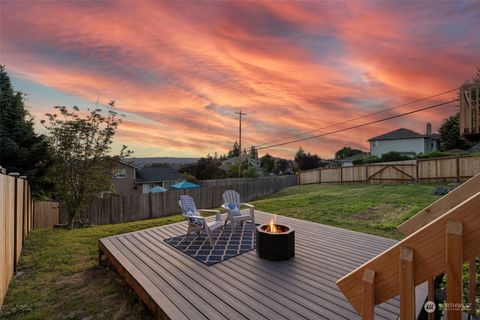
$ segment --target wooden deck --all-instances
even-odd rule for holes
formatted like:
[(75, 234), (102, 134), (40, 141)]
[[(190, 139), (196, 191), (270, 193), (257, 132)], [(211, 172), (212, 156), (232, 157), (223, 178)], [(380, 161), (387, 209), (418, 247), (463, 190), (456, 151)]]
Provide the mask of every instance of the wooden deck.
[[(185, 222), (104, 238), (99, 243), (100, 250), (114, 267), (137, 293), (150, 310), (159, 318), (166, 319), (362, 319), (335, 285), (337, 280), (379, 253), (393, 245), (397, 241), (281, 216), (277, 216), (277, 223), (288, 225), (296, 229), (296, 256), (289, 261), (273, 262), (258, 258), (254, 250), (209, 267), (189, 257), (167, 244), (162, 240), (185, 233), (186, 227)], [(392, 299), (376, 307), (376, 319), (397, 319), (399, 314), (399, 299)], [(256, 219), (259, 224), (270, 221), (272, 214), (256, 211)]]

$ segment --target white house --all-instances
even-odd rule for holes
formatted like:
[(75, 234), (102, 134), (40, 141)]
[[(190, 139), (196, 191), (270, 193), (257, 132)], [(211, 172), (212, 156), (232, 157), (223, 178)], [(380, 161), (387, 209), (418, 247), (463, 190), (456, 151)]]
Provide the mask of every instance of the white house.
[(364, 152), (362, 152), (338, 161), (340, 162), (342, 167), (350, 167), (354, 165), (353, 161), (361, 159), (367, 156), (368, 154)]
[(426, 153), (438, 150), (440, 145), (440, 136), (437, 134), (432, 134), (431, 124), (427, 124), (425, 134), (421, 134), (408, 129), (402, 128), (374, 137), (368, 140), (370, 143), (370, 154), (379, 157), (383, 154), (393, 151), (399, 152), (400, 154), (413, 157), (414, 156), (421, 153)]

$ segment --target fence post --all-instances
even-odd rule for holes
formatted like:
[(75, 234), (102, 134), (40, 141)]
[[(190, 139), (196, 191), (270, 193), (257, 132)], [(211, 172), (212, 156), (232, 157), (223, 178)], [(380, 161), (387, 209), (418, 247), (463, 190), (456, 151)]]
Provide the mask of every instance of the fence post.
[(17, 218), (18, 212), (17, 199), (18, 195), (17, 188), (19, 173), (9, 173), (9, 176), (15, 177), (14, 182), (15, 180), (14, 187), (14, 230), (13, 234), (14, 238), (14, 247), (13, 266), (13, 270), (15, 274), (17, 268), (16, 267), (17, 247)]
[(456, 159), (456, 178), (457, 182), (460, 182), (460, 170), (459, 166), (460, 160), (459, 162), (459, 157), (457, 154)]
[(148, 195), (149, 212), (149, 219), (152, 219), (153, 215), (152, 198), (152, 192), (149, 192)]
[(365, 164), (365, 184), (368, 184), (368, 164)]
[(27, 176), (20, 176), (19, 178), (25, 181), (23, 183), (22, 212), (22, 246), (23, 248), (23, 243), (26, 237), (27, 232), (26, 228), (27, 224), (27, 185), (26, 180), (27, 182)]
[(415, 160), (416, 170), (416, 182), (418, 183), (420, 181), (419, 178), (419, 160), (417, 159)]
[(320, 185), (321, 183), (321, 171), (322, 171), (319, 167), (318, 172), (318, 179)]

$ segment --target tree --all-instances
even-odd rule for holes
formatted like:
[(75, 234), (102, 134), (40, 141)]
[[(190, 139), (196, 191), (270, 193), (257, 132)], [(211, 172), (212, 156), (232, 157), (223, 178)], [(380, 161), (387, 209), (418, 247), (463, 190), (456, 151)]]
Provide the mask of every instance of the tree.
[(253, 159), (258, 159), (258, 152), (255, 146), (252, 145), (250, 148), (248, 156)]
[(295, 158), (295, 162), (297, 163), (299, 170), (306, 170), (318, 168), (320, 166), (321, 160), (316, 154), (305, 153), (305, 151), (300, 147), (296, 154)]
[(114, 102), (110, 102), (111, 109), (105, 116), (100, 108), (88, 109), (87, 115), (82, 115), (78, 107), (74, 106), (72, 112), (65, 106), (54, 107), (57, 113), (47, 114), (47, 121), (42, 121), (48, 132), (48, 139), (50, 143), (50, 151), (53, 157), (53, 164), (51, 168), (51, 175), (54, 182), (57, 195), (66, 208), (69, 217), (68, 228), (73, 228), (75, 219), (81, 211), (89, 207), (103, 192), (111, 190), (111, 176), (117, 161), (130, 154), (125, 145), (117, 156), (111, 156), (111, 147), (115, 133), (121, 120), (113, 109)]
[(52, 186), (46, 174), (47, 169), (50, 161), (47, 142), (44, 136), (36, 134), (33, 127), (34, 122), (24, 103), (24, 94), (14, 90), (4, 66), (0, 66), (0, 164), (10, 172), (17, 172), (28, 177), (32, 187), (32, 192), (35, 197), (49, 197)]
[(216, 179), (224, 176), (224, 172), (220, 168), (220, 161), (215, 157), (210, 156), (212, 155), (208, 155), (204, 158), (200, 158), (197, 162), (193, 164), (189, 164), (182, 167), (178, 170), (182, 173), (187, 173), (195, 177), (196, 179), (201, 180)]
[(240, 156), (241, 152), (239, 144), (235, 141), (235, 142), (232, 148), (228, 153), (228, 158), (236, 157)]
[(449, 118), (444, 119), (440, 127), (439, 132), (441, 137), (442, 147), (443, 150), (448, 150), (457, 148), (461, 149), (465, 149), (469, 146), (468, 142), (461, 136), (460, 131), (460, 126), (459, 113), (457, 112), (456, 114), (448, 117)]
[(284, 159), (279, 159), (276, 164), (277, 168), (281, 173), (285, 173), (287, 170), (289, 166), (289, 164), (288, 160)]
[(265, 169), (268, 173), (273, 172), (275, 165), (275, 161), (273, 157), (267, 153), (265, 156), (261, 157), (260, 162), (262, 168)]
[(353, 149), (349, 147), (343, 147), (342, 149), (338, 150), (335, 154), (335, 159), (337, 160), (341, 160), (352, 156), (358, 154), (362, 153), (364, 152), (358, 149)]

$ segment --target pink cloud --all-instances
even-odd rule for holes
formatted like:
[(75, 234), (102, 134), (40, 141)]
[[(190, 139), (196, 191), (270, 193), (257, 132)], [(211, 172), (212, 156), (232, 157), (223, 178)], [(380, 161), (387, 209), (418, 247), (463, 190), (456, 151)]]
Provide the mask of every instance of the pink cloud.
[[(443, 3), (436, 8), (421, 4), (414, 11), (412, 5), (396, 3), (341, 3), (289, 2), (229, 2), (216, 4), (185, 2), (146, 2), (133, 6), (128, 2), (101, 2), (88, 4), (81, 2), (11, 2), (3, 4), (2, 29), (7, 26), (1, 44), (3, 62), (14, 75), (84, 100), (86, 105), (100, 98), (103, 103), (111, 99), (117, 101), (117, 107), (131, 116), (122, 125), (118, 138), (141, 152), (137, 155), (171, 155), (177, 150), (183, 155), (202, 155), (215, 152), (223, 153), (237, 138), (237, 120), (234, 113), (240, 109), (248, 113), (244, 125), (244, 145), (258, 144), (313, 130), (456, 87), (474, 74), (480, 52), (477, 3)], [(455, 107), (443, 107), (401, 119), (300, 143), (306, 150), (328, 157), (344, 145), (367, 148), (368, 137), (404, 126), (421, 132), (428, 120), (437, 127), (443, 118), (454, 111)], [(299, 143), (273, 149), (269, 153), (291, 157)], [(444, 100), (453, 96), (449, 95), (428, 102), (395, 110), (390, 115)], [(44, 106), (31, 101), (32, 107), (44, 110)], [(466, 16), (461, 6), (469, 7)]]

